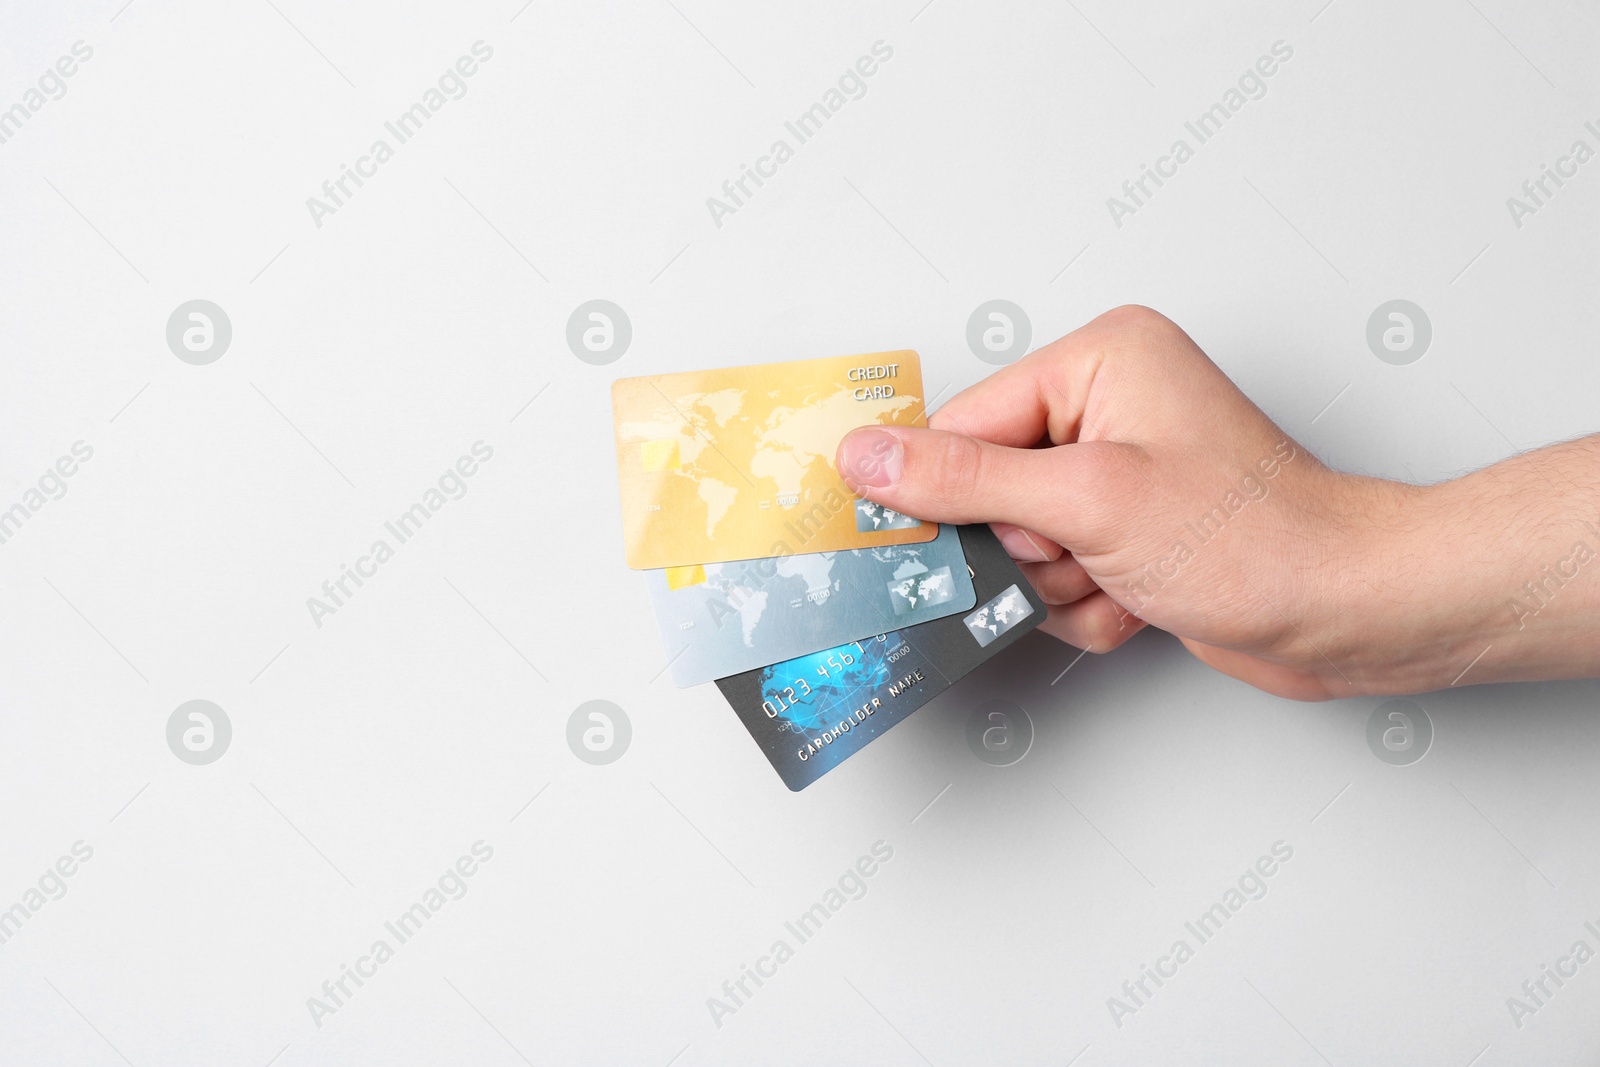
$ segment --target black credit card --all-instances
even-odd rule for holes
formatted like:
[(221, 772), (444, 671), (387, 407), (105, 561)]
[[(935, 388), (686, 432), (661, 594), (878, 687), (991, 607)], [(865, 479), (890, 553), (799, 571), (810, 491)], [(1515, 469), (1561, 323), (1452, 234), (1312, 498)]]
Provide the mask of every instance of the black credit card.
[(977, 597), (975, 610), (871, 637), (717, 680), (716, 684), (790, 790), (801, 790), (1044, 621), (1048, 611), (986, 523), (959, 527), (961, 543)]

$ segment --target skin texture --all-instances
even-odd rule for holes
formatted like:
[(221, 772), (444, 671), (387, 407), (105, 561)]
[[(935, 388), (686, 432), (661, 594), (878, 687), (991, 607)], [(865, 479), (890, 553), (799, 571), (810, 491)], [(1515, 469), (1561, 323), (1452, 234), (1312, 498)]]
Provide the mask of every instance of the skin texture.
[(930, 429), (872, 427), (854, 431), (841, 442), (836, 465), (854, 492), (901, 512), (943, 523), (989, 522), (1052, 610), (1042, 629), (1077, 647), (1107, 653), (1148, 624), (1172, 633), (1208, 665), (1274, 694), (1305, 700), (1414, 692), (1478, 682), (1585, 677), (1600, 675), (1600, 436), (1519, 455), (1453, 481), (1425, 487), (1331, 471), (1279, 428), (1173, 322), (1145, 307), (1115, 309), (959, 394), (929, 419)]

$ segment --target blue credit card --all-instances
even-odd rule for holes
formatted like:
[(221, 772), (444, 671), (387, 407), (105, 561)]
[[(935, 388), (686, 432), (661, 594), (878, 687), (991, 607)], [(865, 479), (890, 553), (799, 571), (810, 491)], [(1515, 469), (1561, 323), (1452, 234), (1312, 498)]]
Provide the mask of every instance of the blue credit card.
[(977, 601), (957, 527), (944, 526), (931, 542), (678, 567), (647, 572), (647, 579), (674, 682), (683, 688), (881, 633), (969, 611)]
[(717, 685), (790, 790), (803, 789), (1039, 624), (1049, 611), (986, 525), (958, 527), (974, 583), (976, 608), (972, 611), (858, 640), (718, 680)]

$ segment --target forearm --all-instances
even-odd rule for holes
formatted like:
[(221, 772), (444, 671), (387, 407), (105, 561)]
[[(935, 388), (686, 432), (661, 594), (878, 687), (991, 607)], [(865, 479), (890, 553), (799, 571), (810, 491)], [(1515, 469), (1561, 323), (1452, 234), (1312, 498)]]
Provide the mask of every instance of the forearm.
[(1366, 643), (1355, 654), (1375, 691), (1402, 692), (1495, 681), (1538, 680), (1600, 676), (1600, 435), (1520, 455), (1450, 482), (1398, 492), (1399, 506), (1386, 512), (1391, 530), (1369, 541), (1367, 594), (1348, 589), (1347, 610), (1353, 617), (1342, 639)]

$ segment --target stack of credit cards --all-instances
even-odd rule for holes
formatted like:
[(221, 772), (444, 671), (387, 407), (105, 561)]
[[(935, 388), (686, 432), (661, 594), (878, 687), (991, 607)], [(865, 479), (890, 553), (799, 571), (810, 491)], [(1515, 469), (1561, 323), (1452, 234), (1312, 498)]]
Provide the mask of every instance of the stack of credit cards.
[(833, 466), (837, 444), (849, 430), (865, 425), (925, 426), (925, 402), (917, 353), (900, 351), (617, 380), (612, 393), (628, 565), (645, 571), (674, 682), (681, 688), (714, 680), (789, 789), (802, 789), (1037, 625), (1048, 612), (987, 526), (942, 526), (905, 516), (853, 495)]

